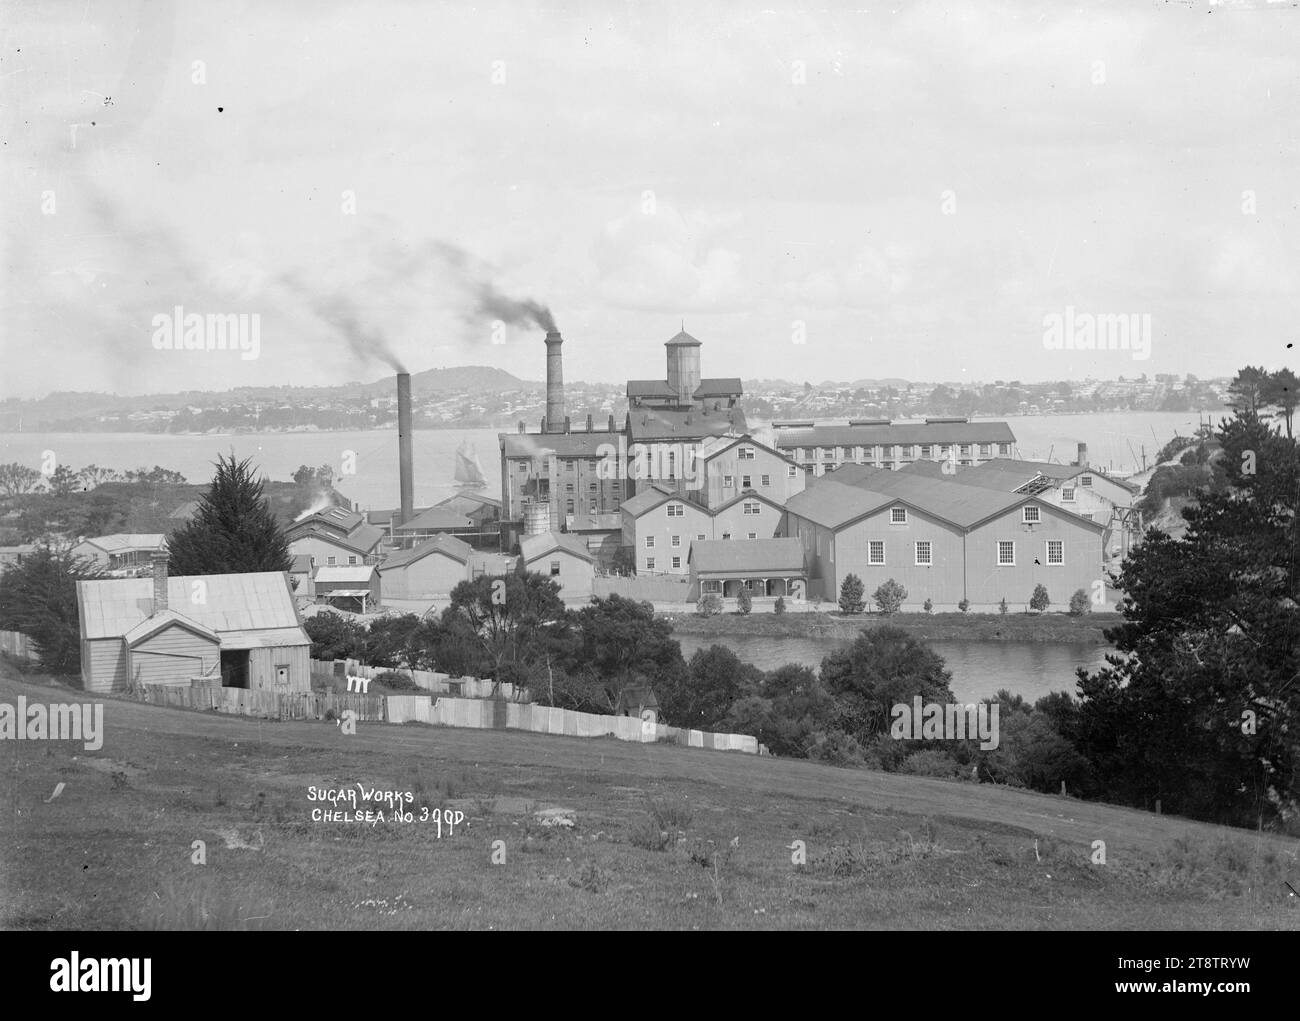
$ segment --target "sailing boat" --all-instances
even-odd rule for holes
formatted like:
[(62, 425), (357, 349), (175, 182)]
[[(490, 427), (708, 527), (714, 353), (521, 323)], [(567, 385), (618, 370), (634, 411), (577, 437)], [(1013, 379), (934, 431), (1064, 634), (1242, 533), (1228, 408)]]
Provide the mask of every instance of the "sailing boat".
[(456, 459), (454, 476), (457, 488), (466, 489), (477, 489), (486, 487), (486, 478), (475, 449), (467, 440), (462, 442), (455, 455)]

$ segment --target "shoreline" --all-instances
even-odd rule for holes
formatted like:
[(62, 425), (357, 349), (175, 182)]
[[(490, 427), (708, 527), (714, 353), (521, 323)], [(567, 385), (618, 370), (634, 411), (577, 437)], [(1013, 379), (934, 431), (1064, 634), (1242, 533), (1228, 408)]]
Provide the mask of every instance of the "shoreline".
[(1058, 642), (1108, 646), (1103, 630), (1123, 622), (1119, 613), (1090, 613), (1076, 618), (1064, 613), (1029, 614), (945, 613), (898, 613), (888, 617), (875, 613), (845, 617), (836, 612), (811, 611), (779, 615), (768, 613), (744, 615), (728, 612), (705, 618), (693, 613), (657, 613), (656, 618), (670, 623), (675, 634), (699, 636), (828, 638), (852, 639), (865, 627), (896, 626), (920, 641), (955, 640), (1021, 642)]

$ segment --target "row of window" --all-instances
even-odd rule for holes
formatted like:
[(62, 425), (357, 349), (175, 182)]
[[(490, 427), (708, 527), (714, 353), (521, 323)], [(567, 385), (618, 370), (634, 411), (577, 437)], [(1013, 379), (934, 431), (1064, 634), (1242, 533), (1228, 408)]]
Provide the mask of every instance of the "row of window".
[[(762, 511), (761, 503), (756, 500), (746, 500), (742, 502), (742, 513), (745, 515), (759, 515)], [(683, 517), (685, 509), (684, 504), (671, 502), (666, 505), (666, 515), (668, 518)]]
[[(741, 475), (741, 489), (750, 489), (754, 488), (752, 484), (752, 476), (748, 475)], [(735, 484), (735, 476), (731, 475), (724, 475), (722, 484), (724, 488), (734, 488)], [(760, 476), (760, 483), (762, 487), (771, 487), (771, 477), (767, 473)], [(795, 474), (794, 466), (791, 466), (791, 476)]]
[[(670, 545), (674, 548), (679, 548), (682, 544), (682, 536), (673, 534), (670, 538)], [(656, 547), (656, 537), (652, 535), (645, 536), (645, 548), (652, 549)], [(700, 541), (705, 541), (707, 536), (703, 533), (699, 533), (694, 536), (695, 540)], [(721, 536), (721, 540), (730, 540), (733, 535), (729, 532), (724, 532)], [(757, 538), (757, 532), (749, 532), (746, 537), (752, 540)]]
[(901, 457), (914, 458), (919, 455), (922, 459), (933, 459), (936, 455), (943, 460), (951, 456), (956, 446), (959, 456), (968, 458), (974, 456), (973, 451), (977, 448), (979, 457), (987, 459), (992, 457), (995, 446), (999, 456), (1009, 456), (1011, 452), (1011, 443), (959, 444), (889, 445), (797, 448), (794, 453), (799, 459), (848, 460), (862, 459), (897, 458)]
[[(1016, 566), (1016, 541), (999, 541), (997, 545), (996, 562), (998, 566)], [(1045, 546), (1045, 563), (1050, 566), (1064, 565), (1064, 540), (1047, 540)], [(931, 566), (933, 562), (933, 549), (931, 541), (918, 541), (914, 544), (914, 565), (919, 566)], [(868, 545), (868, 564), (872, 566), (886, 566), (885, 544), (883, 540), (869, 540)]]

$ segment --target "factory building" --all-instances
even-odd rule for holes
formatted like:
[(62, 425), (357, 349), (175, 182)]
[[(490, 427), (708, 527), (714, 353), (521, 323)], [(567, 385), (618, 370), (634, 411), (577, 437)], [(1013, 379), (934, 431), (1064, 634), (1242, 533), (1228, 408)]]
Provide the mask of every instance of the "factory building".
[(966, 418), (928, 418), (923, 422), (892, 422), (888, 420), (857, 420), (844, 425), (815, 425), (811, 423), (774, 423), (774, 447), (800, 464), (809, 476), (819, 476), (847, 464), (852, 464), (896, 470), (918, 461), (952, 462), (959, 466), (973, 466), (998, 458), (1012, 458), (1016, 442), (1010, 426), (1004, 422), (974, 422)]

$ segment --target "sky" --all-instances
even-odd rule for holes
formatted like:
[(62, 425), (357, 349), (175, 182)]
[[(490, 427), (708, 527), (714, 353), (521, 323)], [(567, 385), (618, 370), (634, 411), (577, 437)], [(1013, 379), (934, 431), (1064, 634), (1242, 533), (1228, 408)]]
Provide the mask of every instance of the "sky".
[[(1164, 373), (1229, 376), (1245, 363), (1294, 367), (1300, 266), (1300, 7), (1290, 3), (901, 3), (872, 7), (699, 3), (253, 3), (9, 2), (0, 35), (0, 366), (0, 399), (76, 390), (130, 394), (271, 384), (322, 385), (451, 365), (494, 365), (531, 380), (545, 376), (544, 331), (530, 301), (549, 310), (563, 334), (566, 378), (610, 382), (663, 375), (663, 344), (683, 326), (702, 342), (703, 375), (819, 381), (893, 377), (932, 381), (1045, 380)], [(257, 345), (238, 350), (167, 348), (171, 326), (193, 316), (257, 315)], [(1133, 315), (1130, 349), (1050, 347), (1050, 323)]]

